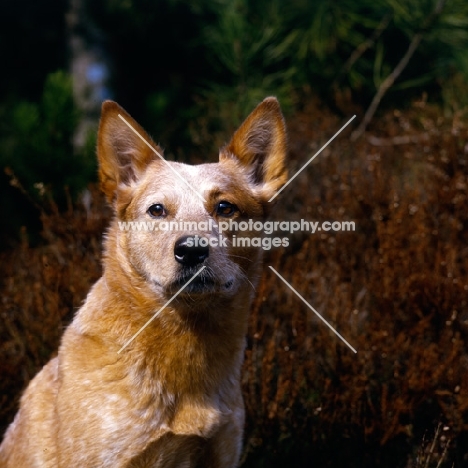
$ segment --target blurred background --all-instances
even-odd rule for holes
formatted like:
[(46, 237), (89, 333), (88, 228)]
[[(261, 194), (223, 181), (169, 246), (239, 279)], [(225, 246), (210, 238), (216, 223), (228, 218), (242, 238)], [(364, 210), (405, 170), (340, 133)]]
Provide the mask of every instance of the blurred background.
[(243, 467), (468, 467), (468, 197), (468, 2), (464, 0), (191, 0), (1, 0), (0, 5), (0, 262), (0, 428), (3, 432), (16, 411), (21, 390), (57, 349), (61, 334), (101, 271), (101, 237), (111, 214), (96, 186), (95, 140), (101, 102), (114, 98), (161, 144), (168, 159), (196, 163), (217, 160), (217, 149), (227, 141), (236, 127), (265, 96), (276, 95), (280, 101), (290, 130), (290, 170), (292, 175), (355, 113), (358, 118), (284, 191), (276, 209), (277, 219), (354, 220), (358, 229), (354, 233), (296, 234), (287, 249), (268, 252), (265, 261), (277, 270), (359, 350), (354, 356), (266, 268), (251, 317), (243, 381), (247, 412)]

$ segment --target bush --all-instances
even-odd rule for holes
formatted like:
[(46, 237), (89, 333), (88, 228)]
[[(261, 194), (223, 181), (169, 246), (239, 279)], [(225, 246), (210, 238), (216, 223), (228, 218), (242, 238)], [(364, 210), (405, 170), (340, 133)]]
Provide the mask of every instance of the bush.
[(17, 102), (8, 109), (9, 124), (3, 135), (0, 143), (3, 148), (0, 161), (1, 166), (10, 168), (25, 188), (36, 200), (40, 200), (42, 192), (49, 189), (55, 200), (63, 200), (65, 186), (75, 193), (89, 182), (94, 168), (94, 154), (91, 163), (89, 155), (74, 154), (73, 145), (73, 137), (78, 121), (79, 115), (74, 103), (71, 76), (61, 71), (49, 74), (45, 82), (43, 93), (40, 101), (36, 103), (25, 101)]
[[(19, 101), (4, 106), (1, 110), (6, 122), (0, 132), (0, 167), (7, 172), (11, 183), (22, 190), (22, 194), (12, 190), (5, 184), (0, 185), (0, 198), (2, 202), (2, 216), (9, 218), (9, 235), (13, 234), (23, 223), (31, 227), (30, 219), (36, 217), (38, 213), (31, 217), (31, 213), (46, 206), (46, 198), (49, 197), (63, 209), (69, 196), (74, 197), (94, 178), (95, 166), (95, 157), (89, 146), (83, 154), (75, 154), (73, 146), (73, 138), (79, 117), (74, 101), (71, 77), (61, 70), (47, 75), (40, 102)], [(11, 197), (19, 202), (21, 210), (16, 204), (11, 202)]]
[[(409, 466), (436, 466), (448, 439), (452, 439), (444, 466), (464, 466), (468, 397), (468, 356), (465, 343), (468, 332), (468, 252), (465, 241), (468, 230), (468, 168), (466, 161), (468, 125), (457, 116), (442, 118), (440, 109), (420, 100), (408, 112), (388, 112), (378, 124), (379, 139), (351, 144), (344, 133), (280, 195), (275, 215), (278, 219), (355, 220), (356, 232), (297, 234), (288, 248), (269, 253), (264, 264), (274, 266), (358, 351), (356, 355), (340, 342), (266, 266), (252, 309), (242, 383), (247, 412), (245, 467), (279, 467), (332, 466), (393, 468)], [(55, 350), (64, 327), (100, 273), (100, 240), (108, 215), (103, 198), (93, 191), (89, 207), (78, 205), (64, 213), (43, 214), (45, 245), (33, 248), (25, 243), (15, 251), (1, 254), (2, 320), (0, 324), (0, 402), (0, 415), (4, 427), (13, 416), (19, 392)], [(291, 147), (290, 167), (292, 175), (340, 125), (339, 119), (318, 104), (308, 102), (303, 112), (290, 119)], [(425, 433), (432, 433), (440, 420), (443, 424), (443, 438), (434, 436), (438, 446), (420, 445)]]

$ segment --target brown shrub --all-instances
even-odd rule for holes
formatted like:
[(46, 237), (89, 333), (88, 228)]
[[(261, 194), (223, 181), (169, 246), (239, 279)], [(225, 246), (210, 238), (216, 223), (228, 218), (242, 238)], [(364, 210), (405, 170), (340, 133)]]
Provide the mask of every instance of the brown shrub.
[[(252, 311), (243, 380), (248, 418), (246, 431), (247, 467), (260, 458), (274, 466), (275, 457), (285, 452), (290, 466), (305, 466), (295, 459), (315, 460), (318, 466), (397, 466), (406, 463), (413, 443), (418, 443), (426, 429), (435, 427), (440, 417), (457, 440), (468, 428), (468, 359), (465, 342), (468, 331), (468, 179), (468, 124), (457, 115), (443, 118), (440, 110), (421, 101), (405, 112), (389, 112), (373, 128), (379, 139), (349, 144), (349, 131), (333, 142), (283, 193), (275, 212), (276, 219), (351, 220), (356, 222), (356, 232), (295, 233), (288, 248), (267, 253), (264, 265), (271, 265), (359, 351), (355, 355), (266, 267)], [(15, 251), (2, 254), (2, 320), (0, 326), (0, 417), (4, 427), (13, 417), (20, 391), (56, 349), (63, 329), (100, 273), (100, 238), (109, 216), (101, 198), (94, 189), (90, 213), (78, 206), (64, 214), (52, 213), (43, 216), (45, 245), (33, 249), (25, 243)], [(292, 174), (341, 126), (340, 119), (313, 101), (290, 121)], [(463, 450), (459, 445), (457, 456), (463, 457)]]
[[(467, 158), (468, 126), (456, 117), (440, 118), (440, 110), (419, 102), (406, 113), (391, 112), (375, 127), (382, 139), (350, 145), (345, 136), (334, 142), (283, 195), (277, 215), (282, 218), (303, 218), (313, 220), (355, 220), (357, 231), (295, 236), (290, 249), (272, 254), (265, 260), (283, 275), (359, 352), (355, 355), (314, 316), (306, 306), (267, 269), (252, 313), (244, 376), (245, 394), (249, 417), (248, 440), (251, 446), (264, 445), (273, 453), (278, 450), (278, 440), (291, 440), (291, 446), (315, 446), (310, 455), (326, 450), (317, 466), (329, 466), (327, 459), (344, 450), (348, 440), (358, 441), (356, 466), (378, 466), (379, 457), (374, 454), (368, 459), (359, 450), (363, 447), (380, 447), (380, 452), (393, 451), (394, 443), (408, 447), (441, 417), (458, 435), (467, 429), (468, 405), (468, 359), (465, 343), (468, 321), (468, 175)], [(313, 108), (291, 122), (293, 146), (301, 142), (301, 154), (293, 153), (293, 159), (300, 166), (342, 125), (334, 118)], [(344, 453), (341, 459), (346, 466), (354, 466)], [(319, 125), (308, 117), (315, 114), (322, 120)], [(408, 144), (401, 144), (396, 137), (407, 136)], [(306, 137), (315, 145), (308, 150), (304, 142)], [(384, 454), (380, 462), (386, 466), (397, 466), (386, 462)]]

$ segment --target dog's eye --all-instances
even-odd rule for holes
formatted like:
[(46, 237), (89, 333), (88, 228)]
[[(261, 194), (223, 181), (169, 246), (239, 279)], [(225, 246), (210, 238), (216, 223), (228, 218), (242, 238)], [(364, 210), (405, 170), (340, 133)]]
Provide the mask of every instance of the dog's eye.
[(150, 206), (147, 211), (150, 215), (151, 216), (156, 218), (157, 217), (161, 217), (166, 215), (166, 212), (164, 206), (161, 204), (154, 204)]
[(217, 215), (225, 217), (229, 217), (233, 215), (234, 213), (238, 211), (238, 209), (236, 205), (226, 201), (220, 201), (218, 204), (216, 209)]

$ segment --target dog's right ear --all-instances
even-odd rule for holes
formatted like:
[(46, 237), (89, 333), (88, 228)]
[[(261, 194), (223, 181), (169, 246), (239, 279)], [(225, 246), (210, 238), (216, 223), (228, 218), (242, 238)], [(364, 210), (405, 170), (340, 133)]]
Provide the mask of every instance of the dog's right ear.
[(158, 158), (157, 151), (162, 157), (162, 151), (151, 139), (144, 130), (126, 111), (113, 101), (105, 101), (102, 106), (101, 120), (99, 125), (97, 149), (99, 164), (99, 176), (101, 187), (110, 203), (114, 200), (117, 188), (122, 184), (129, 185), (140, 178), (150, 162)]

